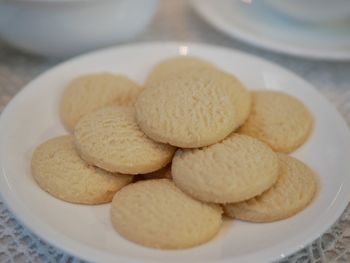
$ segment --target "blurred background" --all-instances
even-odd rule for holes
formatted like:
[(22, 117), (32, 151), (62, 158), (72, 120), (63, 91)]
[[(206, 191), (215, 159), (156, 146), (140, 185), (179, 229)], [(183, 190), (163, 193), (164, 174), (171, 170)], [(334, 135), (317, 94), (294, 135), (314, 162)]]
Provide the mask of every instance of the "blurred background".
[[(244, 51), (277, 63), (301, 76), (312, 84), (336, 106), (349, 125), (350, 122), (350, 0), (263, 0), (259, 1), (247, 0), (117, 0), (0, 0), (0, 112), (8, 102), (24, 85), (44, 71), (75, 55), (99, 48), (122, 44), (156, 41), (196, 42), (223, 46)], [(36, 237), (16, 221), (0, 199), (0, 262), (78, 262), (80, 261), (48, 245)], [(348, 208), (336, 225), (310, 246), (293, 255), (284, 262), (319, 262), (323, 260), (335, 262), (349, 262), (350, 213)]]

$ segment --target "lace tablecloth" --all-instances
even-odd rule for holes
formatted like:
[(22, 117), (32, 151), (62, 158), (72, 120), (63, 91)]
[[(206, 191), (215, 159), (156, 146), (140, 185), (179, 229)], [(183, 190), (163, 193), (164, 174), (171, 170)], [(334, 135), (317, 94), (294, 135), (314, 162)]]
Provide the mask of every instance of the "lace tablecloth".
[[(146, 41), (168, 41), (168, 40), (201, 42), (234, 48), (260, 56), (279, 64), (298, 74), (311, 83), (335, 105), (349, 125), (350, 122), (350, 62), (337, 62), (315, 61), (271, 53), (248, 45), (237, 40), (233, 40), (217, 31), (207, 24), (191, 9), (186, 1), (162, 0), (157, 14), (153, 22), (141, 36), (137, 37), (133, 42)], [(0, 199), (0, 263), (15, 262), (46, 262), (73, 263), (82, 261), (61, 251), (51, 246), (36, 236), (18, 222)], [(60, 62), (60, 59), (52, 59), (42, 58), (26, 54), (0, 43), (0, 111), (4, 108), (8, 101), (30, 80), (42, 72)], [(287, 263), (295, 262), (334, 262), (343, 263), (350, 262), (350, 207), (348, 207), (339, 220), (325, 233), (309, 246), (285, 259), (279, 262)]]

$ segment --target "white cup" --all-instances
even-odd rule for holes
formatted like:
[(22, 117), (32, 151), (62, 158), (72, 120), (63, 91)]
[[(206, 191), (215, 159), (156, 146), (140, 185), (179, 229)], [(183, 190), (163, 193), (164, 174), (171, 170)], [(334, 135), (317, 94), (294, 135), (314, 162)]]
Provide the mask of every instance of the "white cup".
[(325, 23), (334, 22), (350, 18), (350, 0), (262, 0), (266, 4), (277, 11), (283, 14), (291, 17), (301, 21), (316, 23)]
[(129, 40), (144, 29), (154, 15), (159, 0), (2, 0), (0, 3), (0, 37), (11, 45), (32, 53), (48, 56), (67, 56), (115, 44)]

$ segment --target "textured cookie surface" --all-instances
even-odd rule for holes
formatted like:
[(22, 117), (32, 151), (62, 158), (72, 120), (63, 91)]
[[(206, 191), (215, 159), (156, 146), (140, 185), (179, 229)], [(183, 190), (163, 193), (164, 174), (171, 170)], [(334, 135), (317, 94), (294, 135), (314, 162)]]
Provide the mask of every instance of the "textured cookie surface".
[(313, 120), (311, 114), (299, 100), (289, 95), (280, 92), (272, 91), (256, 91), (252, 93), (253, 97), (251, 113), (239, 132), (243, 134), (249, 135), (265, 142), (271, 146), (275, 151), (282, 152), (291, 152), (303, 144), (306, 140), (311, 131)]
[(194, 69), (175, 74), (156, 84), (148, 87), (141, 92), (135, 104), (137, 120), (142, 130), (151, 138), (157, 141), (185, 148), (194, 148), (209, 145), (217, 142), (223, 139), (240, 125), (240, 121), (237, 117), (237, 97), (241, 97), (241, 88), (244, 89), (239, 81), (234, 77), (213, 68), (204, 68), (200, 69)]
[(42, 144), (34, 151), (31, 163), (33, 176), (41, 188), (57, 198), (73, 203), (90, 204), (97, 204), (109, 202), (111, 201), (116, 191), (132, 181), (133, 176), (128, 175), (112, 174), (95, 167), (87, 165), (79, 156), (75, 149), (72, 136), (61, 136), (49, 140)]
[(126, 106), (133, 105), (141, 89), (138, 85), (124, 76), (105, 73), (97, 74), (86, 75), (73, 80), (65, 90), (61, 99), (60, 106), (60, 113), (62, 121), (66, 128), (72, 131), (80, 118), (86, 114), (104, 106), (111, 104), (122, 106)]
[(276, 182), (278, 175), (278, 159), (276, 154), (265, 144), (251, 137), (237, 134), (232, 134), (222, 142), (200, 149), (194, 149), (178, 150), (176, 153), (172, 163), (172, 174), (175, 184), (186, 193), (200, 200), (208, 202), (221, 203), (237, 202), (251, 198), (263, 192), (272, 186)]
[(163, 60), (154, 67), (151, 72), (148, 76), (146, 81), (145, 86), (149, 86), (176, 73), (189, 70), (189, 69), (200, 68), (211, 67), (215, 66), (206, 61), (202, 59), (194, 57), (184, 56), (179, 56)]
[(175, 148), (169, 145), (155, 142), (148, 138), (139, 128), (135, 119), (134, 109), (131, 107), (125, 107), (111, 106), (102, 108), (83, 117), (76, 126), (74, 133), (76, 141), (76, 146), (82, 157), (86, 161), (108, 171), (129, 174), (139, 174), (153, 172), (165, 166), (171, 161)]
[(225, 211), (228, 215), (239, 219), (256, 222), (267, 222), (279, 220), (292, 216), (306, 207), (312, 201), (317, 189), (317, 182), (314, 173), (302, 162), (292, 157), (283, 154), (279, 154), (280, 168), (279, 178), (273, 187), (259, 196), (244, 202), (225, 205)]
[(116, 194), (112, 201), (111, 216), (113, 225), (118, 232), (127, 239), (145, 246), (163, 249), (176, 249), (192, 247), (206, 242), (215, 236), (221, 226), (222, 220), (221, 216), (222, 211), (220, 206), (206, 204), (191, 198), (178, 189), (170, 180), (166, 179), (141, 181), (126, 187)]
[[(240, 126), (246, 121), (249, 116), (251, 108), (252, 100), (251, 92), (246, 89), (239, 81), (240, 80), (236, 79), (236, 85), (232, 85), (235, 91), (234, 92), (235, 95), (233, 99), (233, 103), (235, 107), (236, 117), (236, 125), (234, 129), (238, 128)], [(223, 72), (222, 73), (227, 75), (229, 77), (227, 78), (235, 79), (233, 78), (235, 77), (227, 73)]]

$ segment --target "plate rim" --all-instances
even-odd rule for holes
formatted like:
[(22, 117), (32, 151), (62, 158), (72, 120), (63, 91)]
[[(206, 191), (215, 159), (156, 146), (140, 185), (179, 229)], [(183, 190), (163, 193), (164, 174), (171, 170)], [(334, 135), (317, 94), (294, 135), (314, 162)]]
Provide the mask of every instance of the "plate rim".
[[(203, 20), (207, 22), (216, 29), (230, 37), (243, 41), (253, 46), (269, 51), (279, 54), (284, 54), (293, 56), (301, 58), (305, 58), (317, 60), (344, 61), (350, 60), (350, 48), (348, 52), (340, 52), (336, 50), (324, 52), (325, 51), (314, 49), (305, 49), (299, 46), (295, 47), (296, 46), (289, 45), (285, 46), (283, 42), (274, 41), (270, 39), (262, 37), (256, 36), (244, 30), (239, 27), (232, 27), (232, 24), (226, 23), (224, 18), (217, 13), (212, 11), (210, 6), (206, 6), (211, 0), (191, 0), (190, 2), (192, 7), (195, 11)], [(237, 4), (234, 0), (231, 4)]]
[[(17, 101), (23, 98), (35, 85), (38, 80), (45, 77), (55, 71), (77, 61), (105, 53), (112, 52), (120, 52), (124, 49), (136, 49), (148, 47), (156, 48), (169, 47), (177, 48), (186, 44), (192, 49), (200, 48), (201, 49), (219, 50), (241, 56), (247, 57), (250, 59), (257, 60), (268, 66), (270, 66), (286, 73), (293, 78), (304, 83), (308, 88), (318, 95), (318, 99), (322, 100), (322, 102), (328, 104), (338, 122), (343, 127), (341, 128), (347, 135), (347, 139), (346, 143), (350, 146), (350, 130), (342, 116), (332, 104), (312, 85), (293, 72), (277, 64), (257, 56), (238, 50), (220, 46), (200, 43), (196, 42), (176, 42), (170, 41), (164, 42), (161, 41), (157, 42), (142, 42), (111, 47), (83, 54), (72, 58), (48, 69), (25, 85), (11, 100), (2, 112), (0, 116), (0, 142), (3, 140), (1, 132), (5, 129), (3, 124), (6, 123), (8, 113), (12, 108), (17, 107)], [(0, 195), (6, 206), (20, 223), (30, 230), (33, 234), (44, 240), (58, 249), (76, 257), (82, 259), (99, 262), (97, 259), (102, 252), (100, 250), (71, 239), (61, 234), (58, 239), (57, 233), (49, 227), (37, 227), (35, 222), (27, 221), (28, 214), (22, 212), (19, 208), (21, 204), (16, 196), (11, 195), (11, 191), (4, 182), (6, 181), (6, 174), (3, 168), (3, 159), (0, 152)], [(346, 199), (339, 206), (338, 210), (332, 216), (317, 232), (307, 238), (303, 239), (299, 246), (286, 247), (285, 251), (280, 251), (278, 255), (265, 255), (264, 261), (280, 260), (305, 247), (320, 236), (333, 225), (345, 210), (350, 199), (350, 190), (346, 195)], [(248, 257), (238, 257), (239, 262), (252, 262), (252, 256), (261, 254), (261, 250), (259, 250)], [(137, 259), (120, 255), (118, 259), (137, 263)], [(83, 248), (89, 253), (79, 254), (79, 249), (75, 248)], [(215, 262), (231, 262), (229, 258)], [(143, 262), (155, 262), (148, 259), (143, 259)], [(108, 252), (103, 252), (104, 255), (113, 256)]]

